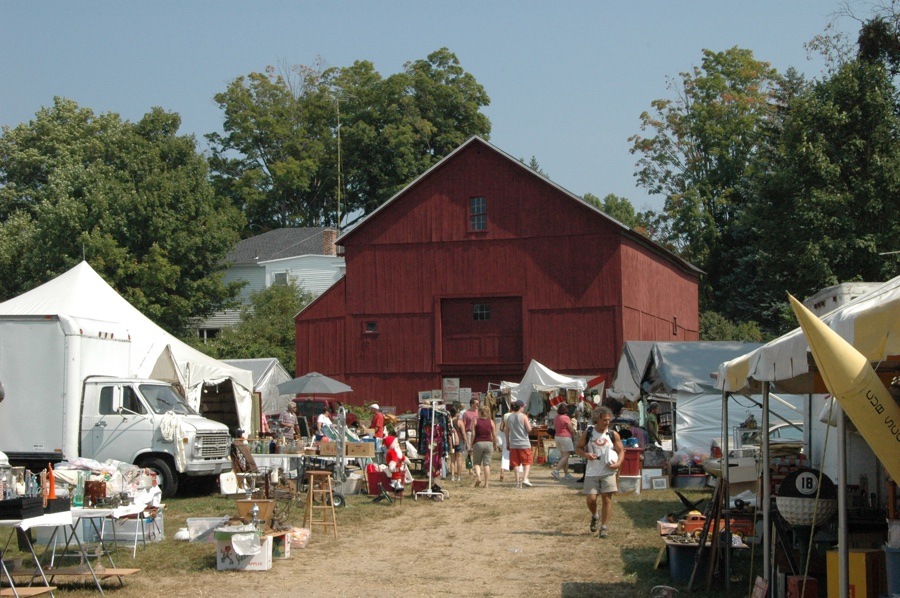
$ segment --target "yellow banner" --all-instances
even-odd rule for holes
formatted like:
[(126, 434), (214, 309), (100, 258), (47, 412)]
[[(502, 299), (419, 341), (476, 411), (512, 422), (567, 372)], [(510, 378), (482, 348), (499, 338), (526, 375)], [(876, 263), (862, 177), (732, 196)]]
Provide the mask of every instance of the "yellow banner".
[(827, 388), (835, 398), (894, 480), (900, 482), (900, 409), (863, 354), (825, 324), (793, 297), (789, 296), (790, 301)]

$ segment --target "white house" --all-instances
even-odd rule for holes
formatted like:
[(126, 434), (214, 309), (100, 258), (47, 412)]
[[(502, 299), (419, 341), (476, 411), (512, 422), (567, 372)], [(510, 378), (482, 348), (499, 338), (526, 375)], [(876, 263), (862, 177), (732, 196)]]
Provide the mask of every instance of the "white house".
[[(345, 274), (345, 259), (337, 254), (335, 242), (336, 229), (320, 227), (278, 229), (241, 241), (225, 259), (229, 265), (224, 275), (224, 282), (247, 281), (239, 296), (242, 303), (248, 303), (252, 292), (263, 290), (275, 284), (286, 284), (288, 280), (292, 280), (317, 297)], [(219, 312), (202, 322), (198, 328), (201, 338), (214, 337), (222, 328), (236, 324), (240, 315), (239, 308)]]

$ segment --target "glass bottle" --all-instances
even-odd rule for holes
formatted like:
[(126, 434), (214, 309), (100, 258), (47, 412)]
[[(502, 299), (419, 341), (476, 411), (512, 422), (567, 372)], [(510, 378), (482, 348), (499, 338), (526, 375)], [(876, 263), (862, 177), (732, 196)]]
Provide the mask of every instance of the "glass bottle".
[(78, 471), (77, 478), (76, 486), (74, 490), (71, 503), (73, 507), (82, 507), (84, 504), (84, 481), (83, 472)]

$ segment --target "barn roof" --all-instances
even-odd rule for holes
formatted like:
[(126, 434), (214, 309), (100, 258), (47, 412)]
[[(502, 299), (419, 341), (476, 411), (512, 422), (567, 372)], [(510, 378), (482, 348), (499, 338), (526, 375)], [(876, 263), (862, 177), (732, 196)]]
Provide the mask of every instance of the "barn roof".
[(558, 185), (548, 178), (502, 150), (478, 136), (473, 136), (416, 178), (351, 229), (346, 231), (336, 240), (336, 244), (343, 244), (344, 240), (352, 236), (359, 230), (364, 227), (371, 218), (386, 209), (396, 200), (446, 162), (471, 145), (480, 144), (504, 157), (512, 164), (537, 178), (545, 184), (549, 185), (573, 200), (592, 210), (601, 217), (609, 221), (621, 229), (622, 234), (652, 251), (661, 255), (682, 269), (699, 276), (703, 271), (646, 237), (634, 231), (624, 224), (600, 210), (595, 206), (573, 193)]
[(304, 255), (324, 255), (323, 232), (330, 229), (326, 227), (302, 227), (298, 228), (280, 228), (246, 239), (238, 243), (234, 250), (228, 254), (225, 261), (233, 265), (248, 264), (255, 264), (267, 261)]

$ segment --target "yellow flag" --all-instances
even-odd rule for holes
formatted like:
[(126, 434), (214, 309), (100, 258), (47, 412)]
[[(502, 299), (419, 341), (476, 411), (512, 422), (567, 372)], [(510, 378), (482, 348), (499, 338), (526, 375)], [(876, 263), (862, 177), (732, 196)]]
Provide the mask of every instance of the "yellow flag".
[(825, 324), (793, 297), (788, 296), (827, 388), (835, 398), (894, 480), (900, 482), (900, 409), (863, 354)]

